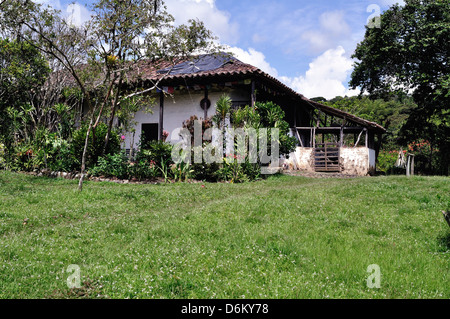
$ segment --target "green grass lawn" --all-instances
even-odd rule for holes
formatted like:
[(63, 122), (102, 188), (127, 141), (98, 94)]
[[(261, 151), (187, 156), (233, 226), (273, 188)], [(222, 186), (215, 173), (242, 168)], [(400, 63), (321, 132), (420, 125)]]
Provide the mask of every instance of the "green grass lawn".
[[(86, 182), (82, 193), (77, 192), (77, 181), (43, 178), (7, 172), (0, 172), (0, 298), (222, 298), (450, 298), (450, 230), (440, 211), (450, 208), (450, 179), (446, 177), (405, 177), (401, 176), (345, 179), (318, 179), (284, 176), (272, 177), (263, 181), (241, 184), (196, 184), (126, 185), (103, 182)], [(67, 267), (72, 264), (79, 265), (83, 288), (70, 290), (67, 285)], [(367, 266), (378, 264), (381, 272), (381, 288), (369, 288)]]

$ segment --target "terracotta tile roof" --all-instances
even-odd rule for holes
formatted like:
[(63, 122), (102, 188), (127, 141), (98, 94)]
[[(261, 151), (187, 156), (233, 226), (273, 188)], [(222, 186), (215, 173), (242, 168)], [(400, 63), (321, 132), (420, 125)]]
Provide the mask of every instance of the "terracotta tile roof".
[[(138, 64), (136, 72), (137, 72), (139, 78), (143, 80), (150, 80), (154, 82), (164, 77), (164, 82), (168, 82), (176, 80), (191, 80), (195, 80), (217, 76), (253, 75), (258, 73), (262, 74), (263, 72), (256, 67), (242, 62), (236, 59), (235, 58), (221, 67), (213, 70), (194, 72), (196, 73), (190, 73), (169, 75), (159, 74), (157, 71), (171, 66), (170, 62), (159, 62), (157, 63), (145, 60)], [(184, 60), (179, 60), (178, 63), (189, 61), (186, 59)]]

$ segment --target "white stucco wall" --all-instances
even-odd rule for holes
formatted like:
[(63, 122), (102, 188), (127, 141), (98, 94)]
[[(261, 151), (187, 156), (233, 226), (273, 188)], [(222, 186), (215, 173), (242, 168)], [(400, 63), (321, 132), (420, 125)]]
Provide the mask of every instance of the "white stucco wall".
[(371, 173), (375, 173), (376, 171), (376, 154), (375, 150), (369, 148), (369, 172)]
[(290, 153), (289, 158), (285, 162), (289, 169), (304, 171), (309, 172), (314, 172), (313, 161), (313, 148), (307, 147), (297, 147), (294, 152)]
[[(204, 118), (204, 111), (200, 106), (200, 102), (204, 97), (204, 91), (186, 91), (178, 92), (176, 91), (172, 96), (166, 95), (164, 99), (163, 129), (169, 133), (168, 142), (173, 139), (178, 140), (178, 136), (172, 136), (176, 129), (182, 127), (182, 122), (195, 115), (199, 118)], [(155, 98), (156, 102), (150, 114), (143, 111), (136, 112), (134, 119), (137, 123), (134, 125), (135, 131), (134, 143), (132, 139), (133, 134), (129, 132), (125, 134), (125, 141), (124, 148), (137, 148), (140, 139), (141, 131), (141, 125), (144, 123), (159, 123), (159, 93)], [(250, 100), (250, 93), (243, 90), (231, 89), (226, 89), (222, 92), (209, 92), (208, 97), (211, 102), (211, 106), (208, 110), (208, 117), (214, 115), (216, 108), (216, 103), (221, 96), (225, 93), (229, 95), (233, 101), (241, 101)]]
[[(348, 175), (358, 175), (363, 176), (375, 172), (375, 151), (366, 147), (340, 147), (340, 155), (341, 173)], [(289, 159), (285, 161), (289, 169), (298, 170), (308, 172), (314, 172), (314, 161), (313, 148), (305, 147), (297, 147), (295, 152), (291, 153)]]
[(357, 175), (364, 176), (370, 173), (375, 171), (375, 151), (366, 147), (340, 147), (340, 158), (342, 170), (342, 174)]

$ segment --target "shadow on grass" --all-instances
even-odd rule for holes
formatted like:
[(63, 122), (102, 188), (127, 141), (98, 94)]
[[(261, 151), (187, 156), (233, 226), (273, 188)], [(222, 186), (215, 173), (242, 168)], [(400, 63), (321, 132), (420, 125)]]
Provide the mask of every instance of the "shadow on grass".
[(49, 299), (103, 299), (107, 298), (102, 294), (102, 285), (100, 285), (98, 281), (94, 281), (89, 279), (84, 281), (81, 288), (73, 288), (66, 290), (56, 290), (50, 295), (45, 298)]
[(286, 177), (289, 178), (289, 176), (285, 174), (278, 172), (273, 174), (269, 174), (261, 175), (264, 177), (262, 178), (267, 180), (274, 179), (272, 180), (280, 179), (285, 179)]
[(450, 233), (448, 233), (445, 235), (439, 236), (437, 239), (440, 250), (442, 252), (450, 251)]

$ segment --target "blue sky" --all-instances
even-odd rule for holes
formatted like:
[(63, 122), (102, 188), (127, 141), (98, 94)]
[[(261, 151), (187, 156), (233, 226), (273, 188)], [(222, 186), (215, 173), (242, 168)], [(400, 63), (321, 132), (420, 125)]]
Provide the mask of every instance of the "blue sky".
[[(403, 1), (393, 0), (317, 0), (313, 1), (295, 0), (280, 0), (276, 1), (258, 0), (165, 0), (169, 12), (174, 16), (177, 23), (183, 23), (192, 18), (198, 18), (219, 37), (221, 44), (228, 45), (230, 50), (242, 61), (256, 66), (280, 80), (307, 97), (323, 96), (329, 98), (339, 95), (356, 95), (359, 90), (348, 90), (348, 84), (354, 61), (350, 58), (358, 43), (364, 38), (366, 20), (372, 15), (387, 9), (391, 4)], [(85, 7), (92, 1), (78, 0), (73, 6), (73, 0), (37, 0), (52, 5), (67, 15), (73, 14), (73, 21), (80, 22), (89, 19), (89, 10)]]

